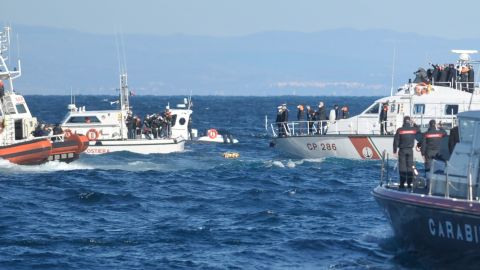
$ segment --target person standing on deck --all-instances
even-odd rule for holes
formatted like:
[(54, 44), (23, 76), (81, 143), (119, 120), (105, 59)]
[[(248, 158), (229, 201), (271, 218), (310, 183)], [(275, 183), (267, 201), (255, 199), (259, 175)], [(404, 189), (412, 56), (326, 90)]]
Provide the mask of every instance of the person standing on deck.
[(287, 104), (282, 104), (282, 124), (283, 122), (284, 133), (286, 136), (290, 134), (289, 128), (288, 125), (288, 111)]
[(283, 127), (282, 114), (283, 113), (282, 106), (278, 106), (277, 110), (278, 109), (276, 117), (276, 121), (275, 121), (277, 125), (278, 132), (278, 136), (280, 137), (285, 136)]
[(388, 106), (387, 104), (383, 104), (381, 108), (380, 117), (379, 115), (380, 127), (380, 134), (383, 135), (388, 134), (387, 129), (387, 120), (388, 110)]
[(304, 106), (300, 104), (300, 105), (297, 106), (297, 121), (299, 121), (298, 125), (300, 133), (303, 133), (303, 129), (305, 125), (304, 125), (303, 121), (305, 120), (304, 114), (305, 116)]
[(318, 121), (318, 126), (317, 133), (322, 135), (325, 134), (326, 122), (327, 119), (325, 110), (325, 106), (323, 102), (319, 102), (318, 109), (315, 114), (315, 120)]
[(306, 108), (307, 119), (308, 125), (308, 134), (312, 134), (313, 133), (313, 129), (315, 118), (316, 113), (314, 109), (307, 105)]
[(419, 132), (418, 128), (412, 126), (411, 121), (409, 116), (405, 116), (402, 127), (398, 128), (394, 137), (393, 146), (393, 153), (396, 154), (398, 149), (398, 163), (400, 180), (400, 184), (399, 188), (405, 188), (405, 181), (410, 189), (413, 180), (413, 171), (414, 167), (413, 158), (413, 148), (416, 140)]
[(445, 159), (441, 156), (440, 152), (441, 148), (442, 140), (448, 134), (443, 130), (437, 129), (435, 120), (430, 120), (428, 130), (423, 135), (423, 139), (421, 149), (421, 153), (425, 160), (425, 173), (429, 172), (431, 168), (432, 160), (436, 159), (444, 161)]

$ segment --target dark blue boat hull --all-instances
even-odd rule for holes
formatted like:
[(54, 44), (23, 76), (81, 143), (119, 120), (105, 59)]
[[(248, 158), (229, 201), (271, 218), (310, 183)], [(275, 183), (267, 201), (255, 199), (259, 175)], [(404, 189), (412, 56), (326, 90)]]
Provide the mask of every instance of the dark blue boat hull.
[(462, 200), (456, 200), (398, 191), (397, 190), (381, 187), (376, 187), (372, 193), (379, 205), (384, 211), (386, 216), (391, 224), (396, 238), (405, 245), (412, 245), (420, 249), (426, 248), (430, 250), (462, 252), (476, 250), (480, 251), (480, 205), (476, 202), (470, 202)]

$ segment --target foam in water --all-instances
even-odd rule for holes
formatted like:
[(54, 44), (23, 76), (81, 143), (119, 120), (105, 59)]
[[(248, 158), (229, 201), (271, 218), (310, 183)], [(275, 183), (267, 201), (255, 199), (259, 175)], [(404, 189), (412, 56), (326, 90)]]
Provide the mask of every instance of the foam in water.
[(62, 171), (83, 170), (87, 170), (94, 169), (93, 167), (80, 163), (75, 162), (69, 163), (62, 162), (56, 161), (52, 161), (39, 165), (20, 165), (12, 163), (7, 160), (0, 159), (0, 169), (4, 172), (13, 173), (24, 172), (43, 173), (47, 173), (55, 171)]

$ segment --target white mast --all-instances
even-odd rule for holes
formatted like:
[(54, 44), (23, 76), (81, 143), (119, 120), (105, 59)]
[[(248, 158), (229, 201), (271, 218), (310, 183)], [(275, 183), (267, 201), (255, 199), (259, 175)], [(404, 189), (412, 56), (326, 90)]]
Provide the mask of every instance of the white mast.
[(18, 70), (10, 71), (6, 63), (8, 57), (6, 54), (10, 46), (10, 27), (4, 27), (4, 31), (0, 33), (0, 80), (7, 80), (9, 84), (9, 89), (5, 91), (13, 92), (14, 88), (13, 87), (13, 80), (21, 76), (21, 64), (19, 59), (18, 62)]

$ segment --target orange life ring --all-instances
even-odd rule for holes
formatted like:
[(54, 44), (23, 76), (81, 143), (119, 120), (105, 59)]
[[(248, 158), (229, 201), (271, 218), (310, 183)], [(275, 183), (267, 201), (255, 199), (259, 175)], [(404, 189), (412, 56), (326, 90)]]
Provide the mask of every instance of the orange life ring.
[(206, 132), (208, 133), (208, 137), (211, 139), (215, 139), (217, 137), (218, 133), (216, 129), (210, 129)]
[(89, 141), (94, 141), (98, 139), (99, 137), (99, 132), (95, 129), (91, 129), (87, 131), (86, 136), (87, 137)]
[(65, 138), (69, 138), (72, 134), (72, 133), (70, 129), (66, 129), (65, 131), (64, 129), (64, 136)]

